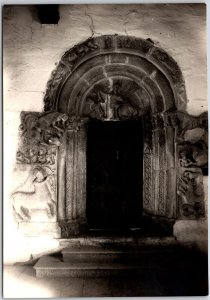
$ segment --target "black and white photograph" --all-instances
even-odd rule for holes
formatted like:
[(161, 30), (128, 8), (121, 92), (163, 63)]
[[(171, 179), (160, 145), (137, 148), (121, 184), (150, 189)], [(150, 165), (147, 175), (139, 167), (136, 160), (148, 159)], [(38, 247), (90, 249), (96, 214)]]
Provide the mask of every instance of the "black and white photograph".
[(36, 2), (25, 4), (2, 4), (3, 127), (3, 298), (129, 297), (208, 296), (208, 101), (207, 88), (207, 3), (122, 3), (44, 4)]

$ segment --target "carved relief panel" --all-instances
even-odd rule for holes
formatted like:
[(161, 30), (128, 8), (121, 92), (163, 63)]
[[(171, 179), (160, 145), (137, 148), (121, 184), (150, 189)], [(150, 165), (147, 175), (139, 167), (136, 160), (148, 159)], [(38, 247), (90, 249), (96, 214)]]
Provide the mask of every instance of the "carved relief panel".
[(178, 214), (180, 219), (197, 219), (205, 216), (204, 191), (203, 180), (203, 176), (207, 175), (208, 169), (208, 123), (207, 114), (205, 113), (197, 117), (181, 114), (178, 117), (180, 122), (179, 127), (180, 134), (178, 137), (178, 180), (177, 184), (178, 206)]
[(67, 116), (56, 112), (45, 113), (27, 112), (22, 112), (21, 117), (20, 134), (19, 145), (16, 156), (17, 170), (25, 170), (28, 176), (25, 181), (25, 182), (15, 189), (11, 196), (13, 213), (15, 218), (18, 223), (23, 222), (56, 222), (57, 218), (57, 148), (61, 143), (62, 136), (65, 128), (65, 123), (67, 120)]
[(141, 87), (134, 81), (126, 79), (117, 80), (113, 78), (114, 79), (107, 80), (102, 83), (95, 85), (88, 94), (82, 111), (82, 115), (101, 120), (124, 120), (132, 118), (137, 118), (142, 116), (149, 111), (149, 105), (148, 96), (145, 90)]

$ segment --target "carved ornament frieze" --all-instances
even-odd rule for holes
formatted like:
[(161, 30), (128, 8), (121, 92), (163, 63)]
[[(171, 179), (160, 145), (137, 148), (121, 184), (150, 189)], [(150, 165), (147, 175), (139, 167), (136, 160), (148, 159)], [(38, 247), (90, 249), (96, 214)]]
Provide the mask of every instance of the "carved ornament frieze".
[(152, 40), (148, 40), (138, 39), (134, 37), (120, 36), (117, 39), (117, 47), (119, 48), (123, 48), (138, 49), (142, 51), (142, 52), (146, 54), (150, 49), (154, 48), (154, 43)]
[(55, 164), (56, 156), (56, 148), (54, 147), (43, 147), (45, 146), (39, 147), (35, 147), (31, 148), (30, 146), (28, 147), (21, 146), (21, 150), (19, 149), (16, 154), (16, 160), (18, 164), (39, 164), (53, 165)]

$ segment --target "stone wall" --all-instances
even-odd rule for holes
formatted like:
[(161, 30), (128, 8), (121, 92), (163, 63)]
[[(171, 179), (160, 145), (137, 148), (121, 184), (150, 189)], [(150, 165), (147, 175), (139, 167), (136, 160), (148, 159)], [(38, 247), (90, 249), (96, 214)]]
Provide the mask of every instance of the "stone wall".
[[(19, 235), (10, 210), (10, 196), (13, 190), (25, 181), (24, 174), (14, 169), (14, 164), (18, 138), (18, 127), (20, 123), (20, 111), (43, 111), (43, 98), (48, 80), (52, 71), (62, 56), (68, 49), (92, 36), (97, 36), (105, 34), (114, 34), (131, 35), (147, 39), (151, 39), (172, 56), (180, 66), (186, 83), (186, 90), (189, 101), (187, 111), (192, 114), (200, 114), (207, 109), (207, 79), (206, 56), (206, 31), (205, 4), (196, 4), (126, 5), (103, 5), (59, 5), (60, 19), (58, 25), (42, 25), (39, 21), (35, 6), (5, 6), (3, 12), (3, 37), (4, 95), (4, 185), (4, 209), (5, 250), (5, 261), (9, 262), (29, 259), (32, 253), (42, 253), (38, 246), (34, 247), (37, 242), (33, 243)], [(19, 256), (10, 251), (20, 238), (23, 240), (19, 252)], [(54, 249), (51, 243), (57, 243), (56, 241), (50, 240), (46, 247), (50, 249)], [(203, 235), (206, 233), (206, 226)]]

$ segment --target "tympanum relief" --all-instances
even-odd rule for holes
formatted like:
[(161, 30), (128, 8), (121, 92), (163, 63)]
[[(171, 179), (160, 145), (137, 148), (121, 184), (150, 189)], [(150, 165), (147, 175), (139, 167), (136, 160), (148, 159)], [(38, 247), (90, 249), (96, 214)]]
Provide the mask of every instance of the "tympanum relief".
[(93, 88), (87, 95), (85, 104), (83, 110), (82, 115), (103, 120), (125, 120), (131, 118), (137, 118), (142, 116), (146, 114), (149, 110), (149, 98), (145, 90), (141, 87), (134, 81), (129, 80), (125, 79), (118, 80), (110, 78), (110, 79), (93, 87)]

